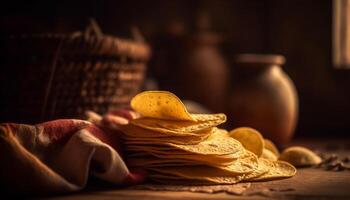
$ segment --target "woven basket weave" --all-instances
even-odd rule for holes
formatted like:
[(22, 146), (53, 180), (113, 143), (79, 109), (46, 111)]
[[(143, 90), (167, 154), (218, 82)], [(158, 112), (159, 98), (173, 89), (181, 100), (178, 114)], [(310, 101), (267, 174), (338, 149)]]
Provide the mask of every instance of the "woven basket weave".
[(120, 107), (126, 106), (134, 95), (138, 93), (142, 85), (147, 61), (150, 55), (150, 50), (147, 44), (130, 40), (121, 39), (113, 36), (93, 34), (82, 32), (69, 35), (48, 34), (42, 35), (27, 35), (3, 38), (0, 54), (2, 58), (2, 65), (0, 70), (1, 96), (0, 104), (1, 108), (1, 122), (8, 121), (17, 121), (34, 123), (40, 121), (58, 118), (81, 118), (86, 110), (91, 110), (101, 113)]

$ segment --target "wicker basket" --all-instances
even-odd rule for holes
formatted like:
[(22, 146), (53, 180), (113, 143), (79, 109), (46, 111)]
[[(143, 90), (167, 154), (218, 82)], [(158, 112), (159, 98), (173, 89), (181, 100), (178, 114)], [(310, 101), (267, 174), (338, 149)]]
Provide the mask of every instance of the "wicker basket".
[(93, 110), (100, 113), (119, 107), (126, 106), (134, 95), (139, 92), (143, 82), (146, 63), (150, 55), (150, 49), (145, 43), (122, 39), (106, 35), (102, 35), (97, 31), (92, 34), (88, 31), (69, 35), (48, 34), (42, 35), (27, 35), (3, 38), (1, 51), (2, 65), (0, 70), (1, 106), (1, 122), (8, 121), (16, 121), (32, 123), (58, 118), (81, 118), (86, 110)]

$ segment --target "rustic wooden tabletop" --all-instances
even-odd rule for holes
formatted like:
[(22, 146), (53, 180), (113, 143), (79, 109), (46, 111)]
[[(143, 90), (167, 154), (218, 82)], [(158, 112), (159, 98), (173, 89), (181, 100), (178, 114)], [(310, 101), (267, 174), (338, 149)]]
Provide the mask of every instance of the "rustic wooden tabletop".
[[(75, 199), (123, 199), (128, 200), (137, 199), (150, 200), (167, 199), (178, 199), (182, 198), (187, 199), (275, 199), (350, 199), (350, 170), (337, 171), (333, 170), (327, 170), (324, 168), (306, 168), (302, 169), (298, 169), (297, 175), (291, 178), (287, 179), (263, 182), (254, 182), (243, 194), (239, 195), (230, 194), (223, 192), (211, 194), (191, 192), (165, 191), (155, 191), (125, 188), (119, 189), (87, 190), (74, 194), (70, 195), (50, 197), (49, 199), (60, 199), (64, 200)], [(299, 144), (310, 147), (329, 154), (333, 153), (342, 158), (350, 155), (350, 139), (342, 140), (323, 140), (317, 141), (303, 140), (299, 140), (292, 145)]]

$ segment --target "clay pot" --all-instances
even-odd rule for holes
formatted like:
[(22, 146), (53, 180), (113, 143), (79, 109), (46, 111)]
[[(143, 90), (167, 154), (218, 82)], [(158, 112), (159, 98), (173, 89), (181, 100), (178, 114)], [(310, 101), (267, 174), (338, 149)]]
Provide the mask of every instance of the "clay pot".
[(225, 112), (225, 102), (227, 102), (227, 87), (229, 84), (229, 70), (224, 57), (220, 51), (220, 44), (222, 40), (220, 35), (210, 30), (210, 20), (208, 15), (204, 12), (199, 15), (194, 24), (195, 31), (185, 31), (184, 27), (181, 28), (181, 23), (175, 23), (169, 26), (169, 32), (164, 36), (164, 40), (157, 45), (155, 45), (152, 63), (151, 63), (153, 75), (157, 79), (162, 90), (168, 90), (174, 93), (182, 99), (191, 100), (201, 104), (207, 108), (212, 112)]
[(280, 68), (285, 62), (285, 57), (278, 55), (241, 54), (236, 57), (237, 70), (233, 78), (229, 108), (230, 112), (230, 119), (233, 127), (247, 126), (252, 127), (260, 131), (264, 137), (268, 138), (280, 145), (287, 143), (293, 135), (298, 117), (298, 102), (297, 93), (292, 81), (284, 71)]
[(187, 38), (183, 56), (182, 56), (179, 67), (179, 76), (177, 76), (179, 81), (175, 88), (179, 88), (179, 93), (184, 98), (193, 100), (201, 103), (214, 112), (223, 112), (224, 108), (225, 96), (227, 92), (228, 78), (228, 67), (218, 47), (218, 38), (213, 34), (198, 34), (194, 36)]

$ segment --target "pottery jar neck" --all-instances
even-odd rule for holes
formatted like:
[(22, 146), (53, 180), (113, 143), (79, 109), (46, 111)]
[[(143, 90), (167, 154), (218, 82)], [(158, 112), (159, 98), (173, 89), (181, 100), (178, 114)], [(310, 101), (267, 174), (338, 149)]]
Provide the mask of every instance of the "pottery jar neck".
[(258, 76), (260, 76), (268, 74), (277, 74), (281, 72), (281, 64), (282, 66), (285, 62), (285, 58), (283, 56), (277, 55), (272, 55), (252, 54), (241, 54), (236, 56), (236, 65), (237, 75), (239, 79), (246, 79), (255, 78)]
[(265, 65), (258, 65), (260, 66), (254, 65), (249, 66), (245, 65), (238, 65), (237, 70), (237, 77), (238, 75), (240, 79), (247, 79), (254, 78), (272, 73), (277, 73), (281, 72), (281, 66), (276, 64), (269, 64)]

